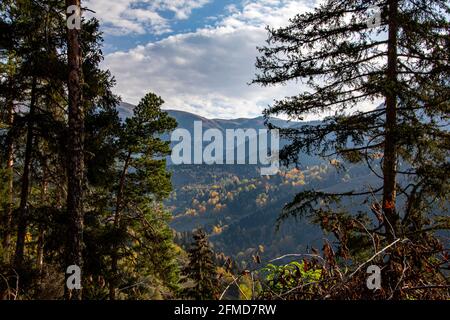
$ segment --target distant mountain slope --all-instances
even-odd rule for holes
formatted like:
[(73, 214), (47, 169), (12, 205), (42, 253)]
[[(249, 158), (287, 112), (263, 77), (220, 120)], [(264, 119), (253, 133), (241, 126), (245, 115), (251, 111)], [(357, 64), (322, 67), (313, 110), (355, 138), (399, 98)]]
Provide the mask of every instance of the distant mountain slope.
[[(172, 181), (174, 190), (166, 204), (173, 214), (172, 227), (178, 232), (177, 238), (180, 243), (191, 241), (190, 232), (193, 228), (202, 227), (210, 234), (212, 242), (218, 250), (243, 262), (251, 260), (251, 256), (257, 252), (265, 261), (284, 254), (303, 252), (310, 246), (321, 247), (323, 235), (319, 228), (310, 224), (306, 220), (284, 223), (279, 231), (275, 229), (276, 221), (284, 205), (292, 200), (297, 193), (306, 188), (338, 192), (353, 190), (357, 190), (368, 184), (375, 184), (374, 177), (365, 167), (355, 166), (339, 174), (320, 158), (302, 155), (303, 168), (284, 170), (275, 176), (261, 177), (257, 166), (247, 165), (169, 165), (168, 169), (172, 172)], [(183, 128), (193, 134), (195, 121), (202, 121), (203, 129), (218, 129), (224, 134), (227, 129), (264, 129), (264, 118), (226, 120), (220, 119), (209, 119), (187, 112), (175, 110), (166, 111), (177, 120), (179, 128)], [(282, 127), (300, 126), (304, 123), (286, 121), (274, 118), (275, 125)], [(132, 115), (132, 104), (122, 104), (119, 109), (122, 118)], [(354, 203), (352, 210), (364, 209), (360, 203)], [(288, 142), (282, 141), (281, 146)]]
[[(260, 129), (268, 129), (265, 125), (263, 117), (231, 119), (208, 119), (198, 115), (183, 111), (168, 109), (170, 110), (165, 110), (169, 115), (177, 120), (178, 128), (186, 129), (194, 138), (194, 121), (201, 121), (203, 132), (209, 129), (219, 129), (225, 138), (226, 135), (226, 129), (255, 129), (258, 134)], [(295, 122), (274, 118), (270, 120), (273, 125), (282, 128), (291, 128), (318, 122)], [(128, 103), (122, 102), (118, 108), (119, 114), (122, 119), (132, 116), (133, 105)], [(302, 155), (302, 165), (313, 165), (318, 164), (322, 161), (316, 157), (312, 157), (307, 155)], [(289, 142), (281, 138), (280, 143), (280, 149)], [(208, 142), (204, 142), (203, 147), (210, 143)], [(170, 157), (167, 162), (171, 164)], [(194, 141), (192, 141), (192, 147), (194, 147)], [(170, 137), (163, 137), (166, 139), (170, 139)], [(270, 136), (269, 138), (269, 146), (270, 144)], [(234, 149), (238, 149), (236, 145)], [(246, 154), (248, 159), (249, 154)], [(193, 157), (191, 161), (193, 164)]]
[[(193, 127), (194, 121), (202, 121), (204, 129), (216, 128), (222, 131), (228, 129), (246, 129), (244, 128), (262, 129), (266, 128), (263, 117), (230, 119), (208, 119), (198, 115), (184, 111), (167, 109), (166, 112), (178, 121), (178, 126), (193, 132)], [(294, 127), (299, 125), (311, 123), (309, 122), (304, 122), (304, 123), (273, 118), (271, 121), (274, 125), (284, 128)], [(134, 105), (122, 101), (118, 108), (119, 114), (122, 118), (131, 117)]]

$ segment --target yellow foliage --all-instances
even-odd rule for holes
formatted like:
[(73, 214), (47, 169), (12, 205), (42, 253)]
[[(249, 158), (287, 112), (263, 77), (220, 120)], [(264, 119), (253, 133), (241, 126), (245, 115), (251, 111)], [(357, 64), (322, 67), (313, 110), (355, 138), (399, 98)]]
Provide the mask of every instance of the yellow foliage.
[(210, 193), (210, 197), (213, 198), (219, 197), (219, 193), (216, 191), (211, 191)]
[(197, 214), (196, 210), (191, 208), (192, 209), (188, 209), (185, 211), (185, 215), (196, 216)]
[(214, 234), (218, 234), (222, 233), (223, 229), (222, 231), (222, 227), (218, 226), (214, 226), (213, 228), (213, 232)]
[(31, 233), (27, 232), (25, 238), (25, 242), (28, 243), (32, 242), (33, 239)]

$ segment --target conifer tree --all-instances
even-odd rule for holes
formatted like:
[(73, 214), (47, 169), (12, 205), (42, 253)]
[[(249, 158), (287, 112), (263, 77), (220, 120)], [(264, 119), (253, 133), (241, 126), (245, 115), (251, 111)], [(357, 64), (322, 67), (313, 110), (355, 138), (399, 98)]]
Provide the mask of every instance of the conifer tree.
[[(10, 250), (12, 235), (12, 223), (14, 207), (14, 200), (13, 196), (14, 192), (14, 143), (12, 137), (6, 139), (2, 144), (6, 147), (4, 153), (0, 155), (1, 163), (1, 187), (0, 216), (2, 240), (3, 253), (2, 255), (5, 263), (10, 263)], [(14, 105), (14, 100), (18, 93), (15, 87), (15, 78), (16, 64), (11, 52), (5, 49), (5, 54), (0, 54), (8, 62), (0, 64), (0, 73), (6, 75), (6, 81), (0, 85), (0, 96), (4, 97), (1, 102), (2, 106), (1, 111), (1, 130), (7, 130), (12, 128), (14, 123), (15, 110)], [(0, 51), (2, 49), (0, 44)], [(7, 47), (5, 46), (3, 50)]]
[(201, 229), (194, 231), (193, 236), (194, 241), (191, 247), (188, 251), (189, 257), (189, 263), (184, 272), (188, 279), (192, 280), (195, 284), (192, 286), (188, 284), (183, 293), (188, 297), (197, 300), (208, 300), (217, 299), (219, 292), (219, 284), (215, 261), (215, 256), (207, 237), (206, 233)]
[(57, 40), (56, 25), (49, 27), (46, 19), (55, 19), (55, 15), (45, 17), (35, 14), (43, 8), (42, 4), (29, 1), (17, 3), (5, 1), (3, 5), (4, 20), (8, 22), (10, 31), (8, 44), (5, 53), (8, 60), (8, 71), (13, 65), (13, 71), (9, 71), (1, 93), (5, 98), (5, 103), (2, 107), (3, 115), (7, 115), (7, 129), (3, 136), (7, 152), (5, 156), (5, 161), (9, 170), (8, 179), (9, 204), (4, 243), (10, 242), (12, 227), (8, 221), (12, 223), (12, 213), (14, 205), (12, 198), (14, 175), (12, 169), (15, 153), (23, 152), (19, 146), (24, 145), (22, 167), (18, 170), (22, 172), (20, 179), (20, 186), (19, 207), (17, 211), (17, 232), (14, 262), (15, 268), (19, 270), (23, 267), (25, 240), (30, 217), (29, 202), (29, 195), (31, 187), (32, 163), (36, 151), (37, 139), (37, 133), (41, 132), (38, 119), (42, 120), (44, 106), (44, 98), (48, 93), (48, 88), (52, 87), (50, 78), (55, 76), (55, 72), (49, 72), (55, 61), (54, 57), (46, 53), (53, 50)]
[[(253, 82), (265, 86), (285, 84), (292, 80), (301, 82), (305, 89), (297, 95), (278, 101), (265, 110), (266, 117), (282, 114), (296, 120), (312, 115), (325, 117), (322, 122), (289, 129), (280, 129), (282, 135), (292, 142), (279, 153), (286, 163), (299, 162), (299, 155), (303, 152), (346, 163), (365, 163), (379, 179), (378, 183), (334, 193), (312, 190), (302, 192), (282, 211), (281, 220), (291, 215), (313, 215), (325, 226), (330, 216), (337, 213), (333, 204), (350, 197), (364, 198), (370, 203), (380, 226), (370, 226), (365, 219), (360, 219), (351, 227), (367, 238), (366, 230), (375, 233), (385, 246), (399, 239), (412, 242), (414, 250), (399, 250), (401, 243), (392, 249), (385, 283), (397, 283), (404, 268), (401, 259), (414, 254), (414, 269), (423, 276), (422, 267), (434, 252), (443, 248), (431, 234), (436, 230), (450, 228), (449, 216), (439, 207), (449, 201), (448, 124), (450, 100), (449, 75), (449, 3), (442, 0), (422, 0), (418, 1), (396, 0), (350, 1), (328, 0), (313, 11), (298, 15), (285, 27), (269, 30), (268, 44), (260, 49), (261, 55), (255, 64), (260, 71)], [(442, 279), (441, 271), (436, 271), (435, 278)]]
[[(67, 214), (63, 214), (66, 204), (68, 126), (66, 114), (67, 108), (67, 58), (64, 54), (67, 42), (67, 26), (65, 16), (65, 1), (54, 0), (46, 2), (30, 1), (2, 1), (1, 23), (11, 31), (6, 38), (2, 34), (0, 95), (2, 122), (0, 134), (2, 167), (11, 172), (11, 158), (15, 159), (13, 176), (5, 175), (2, 180), (2, 190), (6, 194), (2, 199), (2, 249), (6, 256), (11, 256), (6, 239), (16, 240), (15, 266), (11, 265), (9, 259), (4, 259), (4, 265), (15, 287), (15, 274), (12, 270), (20, 274), (19, 293), (26, 292), (28, 296), (39, 296), (39, 292), (30, 290), (34, 285), (35, 275), (49, 268), (57, 269), (58, 274), (64, 275), (67, 263), (64, 258), (66, 251), (61, 240), (67, 238)], [(106, 164), (98, 160), (106, 145), (115, 147), (110, 135), (99, 135), (108, 128), (118, 126), (119, 121), (115, 109), (118, 99), (110, 92), (114, 82), (109, 72), (100, 70), (98, 66), (102, 59), (101, 42), (98, 20), (83, 21), (83, 32), (80, 36), (86, 56), (83, 60), (85, 91), (83, 105), (86, 111), (86, 122), (90, 125), (88, 133), (92, 139), (85, 157), (90, 166), (88, 183), (97, 188), (93, 172), (98, 178)], [(15, 216), (11, 216), (11, 198), (15, 199), (12, 210)], [(27, 270), (18, 270), (21, 265)], [(62, 282), (59, 289), (65, 289)], [(27, 139), (30, 134), (33, 139)]]
[(174, 264), (172, 235), (168, 225), (169, 217), (160, 206), (160, 201), (167, 197), (171, 190), (170, 174), (166, 169), (166, 158), (170, 153), (169, 141), (162, 139), (163, 135), (176, 128), (176, 121), (160, 108), (164, 102), (159, 96), (149, 92), (133, 110), (133, 117), (126, 119), (119, 133), (117, 159), (118, 165), (117, 182), (113, 191), (115, 196), (114, 202), (113, 231), (115, 241), (112, 245), (111, 258), (111, 275), (109, 285), (109, 296), (111, 300), (115, 300), (119, 278), (124, 278), (123, 274), (119, 277), (120, 265), (120, 258), (129, 258), (126, 253), (130, 242), (135, 242), (133, 251), (138, 252), (138, 269), (141, 277), (150, 276), (160, 279), (163, 286), (174, 289), (177, 281), (177, 269)]
[[(102, 37), (97, 19), (82, 20), (82, 28), (73, 34), (67, 27), (65, 0), (37, 1), (4, 1), (0, 3), (0, 29), (9, 31), (7, 35), (1, 33), (0, 50), (1, 171), (14, 174), (2, 176), (0, 188), (1, 198), (1, 225), (0, 260), (0, 273), (9, 283), (0, 281), (0, 298), (22, 297), (60, 299), (66, 293), (66, 298), (81, 299), (81, 292), (67, 292), (64, 277), (68, 264), (83, 263), (83, 295), (88, 299), (103, 299), (109, 296), (132, 299), (159, 297), (174, 297), (178, 283), (178, 268), (172, 232), (168, 224), (171, 216), (162, 206), (161, 201), (171, 190), (170, 175), (166, 170), (165, 158), (170, 152), (169, 143), (161, 138), (176, 126), (176, 122), (161, 110), (162, 99), (154, 94), (147, 94), (134, 111), (134, 116), (124, 121), (120, 120), (116, 109), (119, 99), (111, 91), (114, 81), (109, 72), (98, 68), (103, 56), (101, 48)], [(15, 266), (10, 259), (12, 246), (6, 244), (16, 241)], [(11, 291), (17, 284), (16, 273), (19, 277), (18, 292)], [(10, 158), (14, 159), (14, 172), (11, 168)], [(11, 196), (15, 200), (11, 209)], [(81, 238), (81, 226), (85, 229)], [(81, 204), (85, 212), (79, 210)]]
[[(67, 177), (68, 175), (67, 198), (67, 213), (70, 220), (69, 225), (69, 239), (67, 242), (67, 265), (76, 265), (82, 268), (83, 225), (84, 214), (83, 213), (83, 189), (85, 169), (84, 164), (84, 143), (85, 131), (84, 127), (85, 115), (82, 93), (82, 64), (81, 27), (68, 25), (67, 32), (67, 56), (69, 69), (68, 84), (68, 111), (69, 117), (68, 154)], [(81, 0), (66, 0), (66, 8), (76, 7), (75, 14), (81, 15)], [(81, 290), (75, 290), (70, 297), (76, 300), (81, 299), (82, 294)], [(75, 12), (68, 12), (68, 18)]]

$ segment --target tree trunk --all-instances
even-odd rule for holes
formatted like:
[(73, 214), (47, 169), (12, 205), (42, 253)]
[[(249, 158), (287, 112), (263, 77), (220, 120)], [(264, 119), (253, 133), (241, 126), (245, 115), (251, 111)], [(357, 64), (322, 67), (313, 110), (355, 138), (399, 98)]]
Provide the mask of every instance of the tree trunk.
[[(43, 292), (44, 272), (43, 273), (44, 259), (45, 233), (45, 229), (43, 221), (39, 221), (38, 226), (38, 237), (36, 251), (37, 252), (36, 257), (36, 267), (39, 273), (38, 286), (40, 292)], [(41, 205), (44, 207), (48, 204), (48, 177), (47, 164), (44, 159), (43, 172), (41, 191)]]
[(30, 180), (30, 170), (32, 154), (34, 133), (33, 132), (36, 102), (36, 91), (37, 81), (36, 77), (33, 77), (32, 82), (30, 105), (30, 110), (28, 115), (26, 144), (24, 162), (24, 166), (21, 181), (21, 187), (20, 204), (18, 214), (18, 220), (17, 237), (15, 255), (14, 266), (18, 271), (22, 270), (23, 265), (25, 242), (28, 219), (28, 199)]
[[(125, 183), (126, 176), (128, 171), (129, 163), (131, 159), (131, 152), (129, 152), (126, 159), (121, 175), (117, 197), (116, 202), (116, 206), (114, 220), (114, 230), (118, 230), (120, 226), (120, 212), (123, 200), (123, 194)], [(116, 291), (117, 283), (116, 279), (118, 267), (118, 251), (117, 253), (118, 247), (114, 246), (111, 257), (111, 272), (112, 276), (109, 285), (109, 294), (110, 300), (116, 300)]]
[[(82, 102), (82, 56), (80, 38), (81, 30), (74, 28), (68, 28), (68, 54), (69, 76), (68, 80), (69, 102), (69, 121), (68, 144), (68, 155), (67, 174), (68, 178), (67, 211), (69, 222), (68, 231), (69, 229), (66, 257), (67, 255), (67, 267), (71, 265), (76, 265), (82, 269), (83, 222), (84, 218), (83, 213), (83, 192), (84, 170), (84, 112)], [(66, 297), (74, 300), (79, 300), (83, 297), (81, 290), (74, 290), (70, 295), (66, 294)], [(81, 11), (80, 0), (66, 0), (66, 7), (76, 5)]]
[[(9, 140), (7, 147), (7, 163), (6, 168), (8, 183), (8, 199), (6, 215), (5, 224), (6, 228), (3, 239), (2, 243), (4, 250), (4, 262), (10, 262), (10, 250), (11, 240), (12, 224), (14, 205), (14, 192), (13, 188), (14, 174), (14, 145), (12, 136)], [(8, 126), (11, 128), (14, 122), (14, 103), (11, 97), (8, 102)]]
[[(42, 278), (44, 255), (45, 233), (44, 223), (40, 220), (38, 230), (38, 236), (36, 262), (36, 266), (39, 272), (40, 278), (42, 281)], [(47, 164), (44, 159), (43, 173), (41, 191), (41, 205), (45, 207), (48, 202), (48, 177)]]
[[(398, 0), (389, 0), (389, 27), (388, 50), (388, 58), (387, 81), (388, 87), (386, 93), (386, 113), (385, 136), (383, 171), (384, 182), (383, 191), (383, 210), (385, 217), (385, 224), (386, 238), (390, 244), (397, 238), (401, 236), (400, 218), (396, 210), (396, 188), (397, 154), (396, 130), (397, 122), (397, 96), (396, 92), (398, 71), (397, 70), (397, 41), (398, 27), (397, 23), (398, 5)], [(401, 256), (397, 253), (397, 249), (395, 246), (390, 253), (385, 272), (383, 272), (383, 283), (389, 284), (393, 287), (396, 287), (401, 279), (402, 269)], [(391, 296), (395, 299), (399, 298), (398, 291), (394, 291)]]
[(397, 41), (398, 27), (397, 22), (398, 4), (398, 0), (389, 0), (389, 18), (388, 53), (388, 60), (387, 79), (388, 87), (386, 93), (386, 113), (385, 136), (384, 150), (383, 173), (384, 180), (383, 193), (383, 209), (386, 219), (386, 232), (388, 240), (392, 242), (398, 235), (399, 227), (399, 218), (395, 208), (396, 202), (396, 182), (397, 160), (396, 134), (397, 116), (397, 97), (396, 93), (397, 75)]

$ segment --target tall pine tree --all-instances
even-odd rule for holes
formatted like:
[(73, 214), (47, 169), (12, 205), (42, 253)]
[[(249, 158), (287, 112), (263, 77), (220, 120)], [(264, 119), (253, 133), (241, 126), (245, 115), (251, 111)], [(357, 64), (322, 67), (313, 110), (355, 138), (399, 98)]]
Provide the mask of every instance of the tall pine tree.
[[(294, 215), (313, 214), (325, 225), (329, 216), (334, 214), (332, 204), (348, 197), (367, 197), (380, 224), (371, 228), (364, 219), (359, 219), (354, 229), (368, 237), (366, 228), (380, 237), (383, 245), (388, 245), (398, 239), (409, 242), (413, 251), (401, 250), (401, 243), (390, 250), (389, 266), (385, 272), (387, 283), (397, 284), (405, 267), (402, 259), (409, 255), (416, 271), (424, 277), (423, 265), (429, 262), (434, 252), (443, 250), (431, 233), (436, 230), (450, 228), (449, 216), (439, 206), (448, 206), (449, 186), (449, 143), (448, 124), (450, 100), (449, 77), (449, 3), (442, 0), (421, 0), (417, 1), (397, 0), (348, 1), (328, 0), (313, 11), (298, 15), (285, 27), (269, 30), (268, 45), (260, 49), (261, 55), (257, 60), (256, 66), (260, 71), (253, 82), (266, 86), (285, 84), (290, 81), (299, 81), (305, 85), (305, 90), (297, 95), (283, 99), (265, 110), (266, 117), (283, 114), (298, 121), (309, 115), (324, 116), (322, 123), (281, 130), (281, 134), (292, 142), (281, 151), (281, 157), (286, 163), (299, 162), (299, 154), (303, 152), (319, 155), (330, 160), (342, 160), (352, 163), (365, 163), (381, 181), (367, 188), (361, 187), (330, 194), (319, 190), (309, 190), (301, 193), (284, 209), (281, 219)], [(437, 270), (432, 281), (443, 278)]]
[[(84, 217), (83, 210), (84, 159), (84, 137), (85, 133), (84, 124), (85, 119), (82, 91), (83, 80), (82, 75), (81, 25), (70, 25), (69, 20), (74, 18), (73, 15), (78, 16), (81, 21), (81, 0), (66, 0), (66, 6), (68, 14), (67, 37), (67, 52), (69, 72), (68, 81), (68, 110), (69, 118), (68, 157), (67, 174), (68, 178), (67, 193), (67, 212), (69, 219), (69, 235), (67, 243), (67, 265), (76, 265), (82, 269), (83, 226), (83, 221)], [(79, 300), (82, 296), (81, 290), (75, 290), (70, 296), (72, 299)], [(76, 8), (72, 11), (68, 8)]]
[[(112, 191), (114, 212), (113, 217), (113, 223), (110, 278), (109, 283), (109, 297), (112, 301), (117, 298), (118, 285), (126, 279), (133, 278), (133, 274), (139, 273), (136, 280), (151, 277), (160, 280), (161, 286), (170, 289), (175, 289), (178, 280), (177, 269), (174, 263), (172, 233), (168, 226), (169, 217), (159, 203), (170, 194), (171, 188), (170, 175), (166, 168), (166, 162), (165, 157), (170, 154), (170, 142), (161, 138), (176, 128), (177, 122), (161, 109), (164, 102), (159, 96), (149, 92), (133, 110), (133, 116), (125, 120), (118, 134), (117, 167), (117, 180)], [(133, 260), (137, 268), (131, 268), (128, 264), (128, 276), (120, 265), (120, 261)], [(138, 257), (130, 254), (130, 243), (135, 243), (131, 246)], [(151, 284), (147, 287), (155, 286), (155, 281), (145, 281)]]

